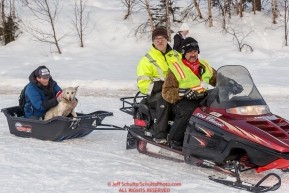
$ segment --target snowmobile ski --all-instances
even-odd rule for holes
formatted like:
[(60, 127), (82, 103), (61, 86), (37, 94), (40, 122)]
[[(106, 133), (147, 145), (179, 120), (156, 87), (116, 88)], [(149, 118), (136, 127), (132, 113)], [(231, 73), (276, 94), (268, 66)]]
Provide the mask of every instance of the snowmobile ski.
[[(217, 178), (214, 176), (209, 176), (209, 179), (215, 182), (220, 183), (227, 186), (233, 187), (239, 189), (245, 190), (251, 192), (263, 192), (274, 191), (278, 189), (281, 185), (281, 179), (277, 174), (273, 173), (269, 173), (256, 184), (255, 185), (250, 183), (244, 182), (233, 181), (222, 178)], [(278, 181), (277, 183), (272, 186), (259, 186), (269, 177), (271, 176), (274, 176)]]

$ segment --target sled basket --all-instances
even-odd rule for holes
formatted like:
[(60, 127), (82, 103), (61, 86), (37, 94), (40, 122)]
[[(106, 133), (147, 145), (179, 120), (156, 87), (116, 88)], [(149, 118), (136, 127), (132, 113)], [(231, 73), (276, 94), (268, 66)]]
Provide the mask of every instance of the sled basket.
[(5, 114), (7, 119), (10, 133), (20, 137), (30, 137), (39, 139), (44, 140), (59, 141), (67, 139), (82, 137), (89, 134), (94, 130), (98, 130), (97, 127), (102, 125), (101, 123), (103, 119), (107, 116), (113, 116), (113, 113), (104, 111), (96, 111), (88, 114), (78, 113), (76, 111), (77, 117), (66, 117), (58, 116), (48, 120), (37, 120), (25, 118), (24, 119), (22, 111), (19, 108), (19, 106), (13, 106), (15, 107), (4, 108), (0, 110)]

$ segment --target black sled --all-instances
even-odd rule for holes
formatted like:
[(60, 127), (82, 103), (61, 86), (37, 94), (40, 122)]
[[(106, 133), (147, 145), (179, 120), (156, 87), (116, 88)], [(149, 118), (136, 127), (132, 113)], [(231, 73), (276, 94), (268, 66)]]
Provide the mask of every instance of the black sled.
[(103, 119), (108, 116), (113, 116), (113, 113), (105, 111), (96, 111), (88, 114), (78, 113), (76, 112), (77, 116), (76, 118), (70, 117), (66, 117), (58, 116), (46, 121), (42, 120), (37, 120), (24, 118), (22, 112), (18, 106), (6, 108), (0, 109), (5, 115), (7, 119), (9, 127), (10, 133), (20, 137), (34, 138), (42, 140), (59, 141), (68, 139), (77, 138), (85, 136), (89, 134), (94, 130), (124, 130), (124, 128), (119, 127), (112, 125), (102, 124)]
[[(134, 124), (126, 127), (128, 131), (127, 142), (127, 149), (136, 149), (141, 153), (160, 158), (172, 160), (207, 168), (211, 168), (224, 173), (235, 178), (235, 181), (209, 176), (209, 179), (228, 186), (253, 192), (264, 192), (277, 190), (281, 185), (281, 179), (276, 173), (270, 173), (263, 178), (256, 184), (252, 184), (242, 181), (239, 174), (244, 171), (253, 170), (260, 172), (272, 169), (279, 169), (283, 171), (287, 171), (289, 167), (289, 122), (281, 117), (271, 113), (268, 107), (256, 87), (247, 69), (241, 66), (224, 66), (218, 69), (217, 76), (217, 82), (216, 88), (207, 91), (207, 95), (192, 115), (184, 135), (182, 151), (175, 150), (168, 144), (158, 144), (154, 142), (153, 123), (155, 115), (155, 109), (149, 108), (145, 97), (138, 92), (135, 97), (127, 97), (119, 99), (124, 103), (120, 110), (133, 116)], [(227, 83), (218, 80), (218, 77), (227, 76), (228, 80), (233, 79), (243, 86), (244, 90), (237, 95), (233, 95), (230, 88)], [(264, 186), (261, 184), (269, 178), (276, 178), (277, 183), (271, 186)], [(168, 126), (168, 132), (174, 117), (171, 117)], [(218, 84), (220, 81), (222, 85)]]

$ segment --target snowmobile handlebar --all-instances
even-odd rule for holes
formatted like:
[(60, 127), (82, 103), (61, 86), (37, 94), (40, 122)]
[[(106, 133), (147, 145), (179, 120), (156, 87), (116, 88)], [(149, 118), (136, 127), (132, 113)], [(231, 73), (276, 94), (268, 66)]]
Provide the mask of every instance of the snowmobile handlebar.
[(198, 99), (201, 99), (206, 97), (207, 95), (207, 93), (205, 92), (201, 93), (198, 93), (197, 95)]

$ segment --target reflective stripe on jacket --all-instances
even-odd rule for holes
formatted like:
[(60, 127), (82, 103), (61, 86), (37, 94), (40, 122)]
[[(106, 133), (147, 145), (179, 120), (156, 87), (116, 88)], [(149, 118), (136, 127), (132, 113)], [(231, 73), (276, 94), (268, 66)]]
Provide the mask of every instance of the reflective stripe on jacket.
[(181, 59), (181, 55), (177, 52), (173, 50), (170, 51), (165, 54), (158, 50), (153, 46), (152, 46), (149, 52), (140, 61), (137, 68), (137, 81), (138, 89), (139, 89), (141, 93), (149, 95), (151, 94), (154, 84), (154, 82), (159, 81), (164, 81), (165, 78), (167, 74), (169, 68), (169, 64), (173, 64), (172, 63), (177, 61), (177, 56)]
[[(195, 87), (200, 86), (201, 82), (200, 78), (192, 72), (190, 68), (185, 65), (181, 60), (177, 60), (179, 61), (175, 62), (169, 66), (169, 67), (175, 76), (177, 80), (179, 83), (179, 88), (186, 89)], [(213, 75), (213, 70), (209, 64), (206, 60), (199, 60), (200, 64), (203, 66), (205, 71), (204, 72), (202, 75), (201, 79), (208, 84)]]

